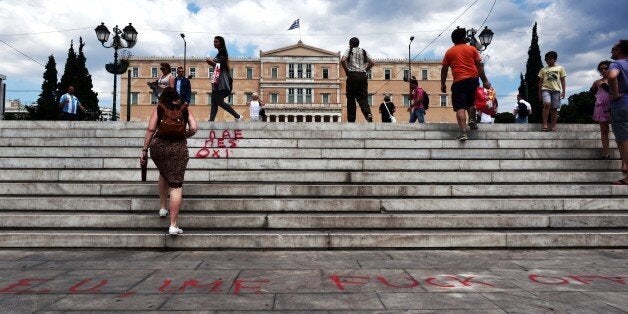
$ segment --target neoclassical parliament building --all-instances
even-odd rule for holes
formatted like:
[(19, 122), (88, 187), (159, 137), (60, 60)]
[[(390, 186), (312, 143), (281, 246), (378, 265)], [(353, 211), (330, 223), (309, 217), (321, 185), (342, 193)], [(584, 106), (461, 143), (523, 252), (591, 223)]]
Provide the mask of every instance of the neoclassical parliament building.
[[(267, 51), (259, 51), (259, 57), (238, 57), (229, 59), (234, 83), (233, 93), (225, 100), (248, 121), (249, 115), (246, 103), (255, 91), (266, 104), (265, 109), (268, 122), (346, 122), (346, 99), (345, 94), (346, 76), (340, 64), (341, 52), (333, 52), (307, 45), (300, 41), (296, 44)], [(368, 98), (375, 122), (381, 122), (379, 107), (385, 95), (389, 95), (398, 110), (395, 114), (399, 123), (408, 123), (409, 85), (403, 79), (409, 75), (408, 59), (389, 59), (372, 57), (376, 64), (367, 74), (369, 79)], [(146, 121), (158, 100), (146, 83), (155, 80), (160, 75), (159, 66), (160, 62), (169, 62), (174, 76), (178, 66), (183, 66), (183, 59), (178, 57), (130, 57), (130, 95), (131, 121)], [(430, 107), (426, 115), (426, 122), (455, 122), (455, 115), (452, 109), (449, 95), (440, 92), (440, 60), (423, 60), (411, 62), (412, 75), (419, 79), (419, 84), (430, 96)], [(209, 115), (211, 92), (210, 79), (213, 75), (213, 68), (206, 63), (204, 58), (188, 58), (186, 62), (186, 75), (191, 76), (192, 95), (191, 107), (198, 121), (206, 121)], [(121, 87), (120, 120), (127, 120), (128, 87), (127, 75), (122, 75)], [(233, 121), (233, 117), (220, 108), (216, 121)], [(357, 113), (357, 122), (365, 122), (359, 107)], [(450, 73), (447, 84), (449, 90), (452, 81)]]

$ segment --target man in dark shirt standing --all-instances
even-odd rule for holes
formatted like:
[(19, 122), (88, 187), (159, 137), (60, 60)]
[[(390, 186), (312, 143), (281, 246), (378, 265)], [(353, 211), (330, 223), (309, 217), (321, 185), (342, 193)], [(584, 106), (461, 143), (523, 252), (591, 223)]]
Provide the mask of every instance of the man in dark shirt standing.
[(347, 118), (348, 122), (355, 122), (356, 118), (356, 106), (355, 102), (357, 101), (363, 114), (368, 122), (372, 122), (372, 116), (367, 97), (368, 93), (368, 84), (366, 72), (372, 68), (375, 64), (370, 57), (367, 52), (359, 47), (359, 39), (354, 37), (349, 40), (349, 47), (342, 56), (341, 63), (347, 75), (346, 87), (347, 107)]

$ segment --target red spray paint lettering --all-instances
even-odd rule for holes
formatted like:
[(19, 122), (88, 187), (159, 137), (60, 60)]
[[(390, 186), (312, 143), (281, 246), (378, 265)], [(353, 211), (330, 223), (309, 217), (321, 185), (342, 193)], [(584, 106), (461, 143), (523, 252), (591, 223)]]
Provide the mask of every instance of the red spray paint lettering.
[(623, 285), (626, 285), (625, 279), (628, 277), (618, 276), (609, 276), (587, 275), (570, 275), (563, 277), (551, 276), (547, 276), (535, 274), (531, 274), (527, 277), (533, 282), (548, 285), (566, 285), (572, 283), (583, 284), (588, 285), (594, 282), (610, 282)]
[(109, 280), (101, 280), (101, 282), (93, 286), (80, 290), (79, 288), (87, 283), (91, 282), (92, 280), (90, 277), (89, 279), (85, 279), (71, 287), (69, 288), (70, 293), (90, 293), (94, 294), (96, 293), (100, 293), (100, 292), (99, 288), (107, 284)]
[(11, 284), (3, 289), (0, 289), (0, 293), (22, 293), (26, 294), (47, 293), (51, 290), (41, 290), (19, 289), (20, 288), (27, 288), (50, 280), (51, 279), (29, 278), (20, 279), (15, 283)]
[(197, 151), (195, 155), (198, 158), (228, 158), (233, 154), (232, 148), (236, 148), (239, 140), (243, 138), (242, 130), (237, 129), (232, 131), (228, 130), (223, 130), (221, 136), (217, 137), (216, 131), (212, 130), (209, 133), (208, 139), (205, 139), (204, 146)]
[(271, 282), (268, 280), (241, 280), (239, 279), (234, 281), (234, 288), (233, 292), (235, 295), (239, 295), (241, 290), (248, 289), (254, 290), (254, 294), (259, 294), (263, 292), (262, 287), (260, 286), (254, 286), (244, 285), (247, 283), (258, 283), (262, 284)]

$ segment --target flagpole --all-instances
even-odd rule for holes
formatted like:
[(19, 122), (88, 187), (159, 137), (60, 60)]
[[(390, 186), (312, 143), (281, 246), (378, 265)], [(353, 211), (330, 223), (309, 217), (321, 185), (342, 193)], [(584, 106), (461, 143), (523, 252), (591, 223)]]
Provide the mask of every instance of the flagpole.
[(299, 28), (298, 26), (299, 30), (299, 41), (303, 42), (301, 40), (301, 31), (300, 22), (300, 18), (298, 19), (299, 21)]

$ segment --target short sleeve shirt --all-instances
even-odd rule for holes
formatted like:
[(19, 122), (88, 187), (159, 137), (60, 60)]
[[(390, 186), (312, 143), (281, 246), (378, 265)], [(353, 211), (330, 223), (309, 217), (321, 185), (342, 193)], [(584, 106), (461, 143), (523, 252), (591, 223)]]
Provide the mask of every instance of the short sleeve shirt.
[(475, 78), (480, 77), (476, 63), (482, 60), (476, 48), (466, 44), (457, 44), (452, 47), (446, 52), (442, 62), (442, 65), (451, 67), (454, 82), (460, 81), (469, 78)]
[(617, 60), (612, 62), (609, 67), (609, 70), (615, 70), (619, 72), (617, 77), (618, 85), (618, 93), (624, 93), (628, 92), (628, 60)]
[(562, 87), (560, 79), (566, 77), (566, 72), (563, 67), (558, 65), (555, 65), (551, 67), (545, 67), (540, 70), (538, 77), (543, 81), (541, 90), (558, 91), (562, 91)]
[[(359, 47), (353, 47), (351, 55), (349, 59), (349, 48), (344, 51), (342, 59), (347, 58), (347, 67), (350, 72), (365, 72), (368, 65), (368, 61), (371, 60), (369, 53)], [(364, 57), (366, 54), (366, 60)]]

